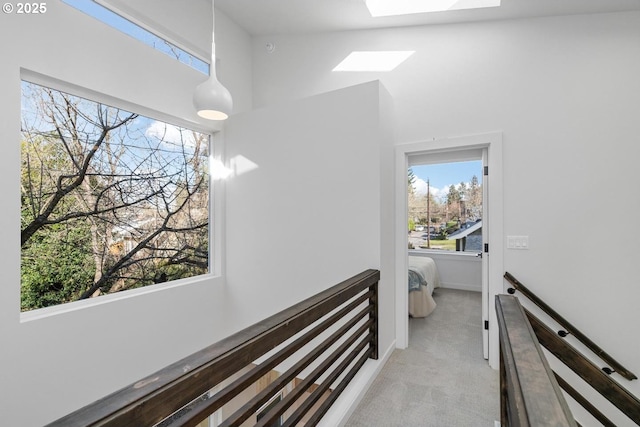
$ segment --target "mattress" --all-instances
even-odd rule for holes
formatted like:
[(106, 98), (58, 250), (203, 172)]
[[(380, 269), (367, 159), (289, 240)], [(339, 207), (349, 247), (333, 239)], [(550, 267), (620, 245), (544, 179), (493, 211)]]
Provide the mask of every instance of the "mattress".
[(408, 256), (408, 264), (409, 270), (419, 274), (425, 281), (429, 294), (432, 294), (434, 289), (440, 286), (440, 277), (435, 262), (432, 258), (420, 256)]
[[(427, 257), (409, 256), (409, 286), (410, 284), (408, 303), (408, 312), (411, 317), (426, 317), (436, 308), (436, 304), (432, 296), (433, 290), (440, 285), (440, 280), (437, 268), (433, 259)], [(418, 278), (418, 284), (416, 284), (416, 275)]]

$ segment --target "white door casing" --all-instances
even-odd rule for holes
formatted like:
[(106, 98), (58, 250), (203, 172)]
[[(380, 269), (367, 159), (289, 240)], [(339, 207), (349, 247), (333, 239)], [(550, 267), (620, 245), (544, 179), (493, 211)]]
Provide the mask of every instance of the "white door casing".
[(492, 230), (483, 235), (483, 243), (487, 243), (491, 255), (483, 257), (483, 275), (487, 277), (486, 290), (483, 282), (483, 324), (486, 316), (489, 328), (483, 335), (486, 340), (485, 348), (488, 352), (489, 365), (496, 370), (499, 366), (499, 344), (496, 313), (492, 303), (496, 295), (504, 292), (503, 279), (503, 237), (502, 158), (502, 132), (493, 132), (484, 134), (436, 139), (397, 145), (395, 162), (396, 216), (395, 234), (396, 238), (396, 274), (395, 283), (396, 305), (396, 348), (406, 348), (408, 344), (407, 239), (407, 180), (408, 157), (421, 154), (437, 155), (441, 156), (458, 151), (475, 150), (486, 150), (488, 171), (491, 175), (491, 189), (483, 203), (491, 207), (490, 211), (483, 212), (483, 229)]
[(482, 316), (483, 350), (483, 355), (485, 359), (489, 359), (489, 332), (488, 328), (489, 322), (489, 313), (490, 309), (489, 302), (489, 260), (490, 254), (488, 250), (488, 237), (490, 233), (488, 221), (490, 207), (488, 201), (490, 182), (489, 178), (488, 155), (488, 148), (483, 148), (482, 153), (483, 176), (482, 183), (482, 215), (483, 219), (482, 236), (482, 240), (483, 246), (481, 250), (482, 261)]

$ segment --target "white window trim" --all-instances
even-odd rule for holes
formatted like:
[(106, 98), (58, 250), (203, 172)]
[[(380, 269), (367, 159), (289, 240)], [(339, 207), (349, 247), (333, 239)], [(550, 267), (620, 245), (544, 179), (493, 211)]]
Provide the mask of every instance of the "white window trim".
[[(30, 322), (114, 302), (199, 283), (206, 281), (213, 281), (212, 285), (223, 285), (225, 240), (224, 227), (224, 183), (220, 180), (213, 180), (210, 173), (210, 185), (209, 210), (210, 215), (209, 238), (210, 245), (209, 262), (209, 273), (196, 276), (100, 296), (99, 298), (91, 298), (28, 311), (20, 313), (20, 323)], [(210, 165), (214, 158), (223, 161), (224, 157), (223, 147), (223, 138), (220, 132), (205, 128), (200, 125), (136, 104), (26, 69), (20, 68), (20, 81), (26, 81), (60, 91), (139, 114), (170, 124), (187, 128), (210, 136)]]

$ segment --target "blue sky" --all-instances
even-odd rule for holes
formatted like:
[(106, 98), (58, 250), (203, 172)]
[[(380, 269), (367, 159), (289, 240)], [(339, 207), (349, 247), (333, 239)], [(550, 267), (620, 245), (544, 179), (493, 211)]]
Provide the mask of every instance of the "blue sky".
[(482, 183), (482, 161), (473, 161), (412, 166), (411, 168), (416, 176), (416, 180), (413, 186), (420, 195), (426, 193), (426, 182), (429, 180), (431, 194), (439, 198), (443, 193), (446, 194), (450, 185), (457, 185), (463, 182), (469, 183), (474, 175), (477, 176), (479, 183)]

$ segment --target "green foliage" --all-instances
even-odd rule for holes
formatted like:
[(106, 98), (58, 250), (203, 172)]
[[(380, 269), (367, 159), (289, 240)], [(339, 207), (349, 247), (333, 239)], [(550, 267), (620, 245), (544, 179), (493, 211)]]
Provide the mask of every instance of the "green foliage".
[[(95, 272), (95, 264), (91, 255), (90, 228), (86, 221), (73, 220), (65, 223), (55, 224), (45, 227), (21, 248), (21, 311), (37, 309), (75, 300), (83, 289), (92, 283)], [(21, 228), (33, 221), (42, 208), (42, 204), (55, 190), (55, 180), (42, 171), (64, 168), (65, 159), (59, 145), (46, 138), (38, 137), (30, 140), (23, 140), (21, 147), (22, 169), (21, 183), (22, 193)], [(74, 202), (70, 197), (61, 202), (54, 212), (67, 211)]]
[(59, 304), (75, 300), (81, 292), (93, 282), (95, 271), (95, 265), (91, 256), (89, 226), (84, 222), (77, 221), (69, 224), (52, 226), (32, 238), (26, 246), (22, 248), (21, 263), (21, 311), (31, 310)]
[(455, 203), (461, 200), (461, 194), (459, 190), (452, 184), (451, 186), (450, 184), (448, 195), (447, 193), (446, 200), (447, 204), (450, 204)]
[(448, 221), (446, 224), (445, 230), (444, 231), (446, 234), (450, 234), (456, 231), (460, 228), (458, 222), (456, 221)]
[(414, 231), (415, 229), (415, 221), (411, 218), (409, 218), (408, 223), (408, 230), (410, 231)]
[(22, 85), (23, 118), (21, 156), (21, 307), (25, 311), (201, 274), (208, 272), (208, 222), (209, 218), (208, 153), (209, 135), (157, 122), (149, 126), (149, 120), (129, 112), (24, 81)]
[(414, 190), (413, 184), (415, 183), (416, 177), (412, 169), (410, 167), (408, 170), (408, 192), (413, 194)]
[[(455, 240), (439, 239), (433, 239), (430, 241), (431, 247), (432, 249), (436, 248), (437, 249), (452, 251), (455, 251)], [(419, 246), (422, 248), (426, 248), (426, 243)]]

